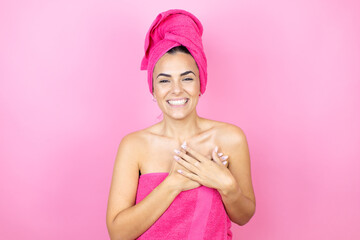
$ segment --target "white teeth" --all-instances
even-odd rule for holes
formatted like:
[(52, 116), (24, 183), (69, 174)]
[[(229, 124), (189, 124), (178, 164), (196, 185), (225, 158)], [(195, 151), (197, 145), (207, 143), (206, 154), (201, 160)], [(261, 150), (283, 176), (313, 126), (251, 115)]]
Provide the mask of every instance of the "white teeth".
[(186, 103), (188, 99), (183, 99), (181, 100), (169, 100), (168, 102), (172, 105), (182, 105)]

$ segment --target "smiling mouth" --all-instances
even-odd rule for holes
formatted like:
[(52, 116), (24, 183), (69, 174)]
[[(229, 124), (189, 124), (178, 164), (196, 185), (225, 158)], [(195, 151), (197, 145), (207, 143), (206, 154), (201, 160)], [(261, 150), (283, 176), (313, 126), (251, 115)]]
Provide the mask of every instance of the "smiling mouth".
[(190, 100), (187, 98), (182, 98), (184, 99), (171, 100), (167, 100), (167, 103), (172, 106), (175, 107), (180, 107), (186, 105), (186, 103)]

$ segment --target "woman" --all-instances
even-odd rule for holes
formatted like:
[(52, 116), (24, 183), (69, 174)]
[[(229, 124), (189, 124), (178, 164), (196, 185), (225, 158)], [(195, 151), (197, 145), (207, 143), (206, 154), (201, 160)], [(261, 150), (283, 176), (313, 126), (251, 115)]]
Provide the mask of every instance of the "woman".
[(206, 86), (206, 60), (201, 41), (202, 25), (194, 15), (186, 11), (173, 9), (159, 14), (151, 26), (145, 40), (145, 55), (142, 62), (142, 69), (147, 69), (149, 89), (163, 114), (163, 120), (152, 126), (127, 135), (121, 140), (115, 162), (107, 210), (107, 225), (110, 239), (232, 239), (231, 221), (239, 225), (245, 225), (255, 213), (255, 198), (251, 180), (249, 152), (245, 135), (241, 129), (234, 125), (199, 117), (196, 111), (198, 101)]

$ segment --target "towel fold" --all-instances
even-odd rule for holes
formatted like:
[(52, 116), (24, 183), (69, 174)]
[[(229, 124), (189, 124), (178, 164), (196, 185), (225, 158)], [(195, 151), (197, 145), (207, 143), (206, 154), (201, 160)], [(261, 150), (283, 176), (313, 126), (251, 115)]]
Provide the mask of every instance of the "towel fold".
[[(217, 240), (227, 240), (232, 239), (231, 222), (226, 212), (219, 193), (216, 189), (201, 186), (197, 188), (181, 192), (174, 200), (168, 208), (152, 226), (137, 239), (158, 240), (162, 239), (171, 240), (187, 239), (192, 240), (210, 239)], [(136, 204), (140, 202), (156, 187), (167, 177), (168, 173), (149, 173), (140, 176), (139, 181), (136, 198)]]
[(169, 50), (174, 47), (182, 45), (187, 48), (195, 60), (199, 69), (200, 91), (202, 94), (205, 92), (207, 80), (207, 62), (202, 43), (203, 26), (199, 20), (192, 14), (184, 10), (178, 9), (172, 9), (161, 13), (156, 17), (146, 35), (145, 42), (145, 55), (142, 60), (141, 65), (141, 70), (148, 70), (148, 82), (150, 91), (152, 94), (152, 80), (153, 70), (157, 61)]

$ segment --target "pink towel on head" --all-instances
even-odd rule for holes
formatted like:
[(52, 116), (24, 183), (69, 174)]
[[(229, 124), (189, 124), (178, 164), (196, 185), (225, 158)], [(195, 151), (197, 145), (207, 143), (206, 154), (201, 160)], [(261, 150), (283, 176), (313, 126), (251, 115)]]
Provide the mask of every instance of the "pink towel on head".
[[(186, 239), (191, 240), (200, 240), (204, 239), (219, 240), (228, 240), (232, 239), (231, 222), (226, 212), (219, 193), (216, 189), (209, 188), (201, 185), (200, 187), (186, 191), (181, 192), (174, 200), (168, 208), (152, 226), (137, 239), (155, 240), (182, 240)], [(149, 173), (140, 175), (136, 198), (136, 204), (140, 202), (167, 177), (169, 173)]]
[(156, 63), (160, 58), (163, 55), (169, 50), (174, 47), (182, 45), (187, 48), (195, 60), (199, 69), (200, 91), (202, 94), (205, 92), (207, 80), (207, 62), (203, 47), (201, 38), (203, 31), (202, 23), (192, 14), (184, 10), (176, 9), (172, 9), (161, 13), (156, 17), (146, 35), (145, 44), (145, 55), (142, 60), (141, 65), (141, 70), (148, 70), (148, 82), (150, 91), (152, 94), (152, 76), (154, 67)]

